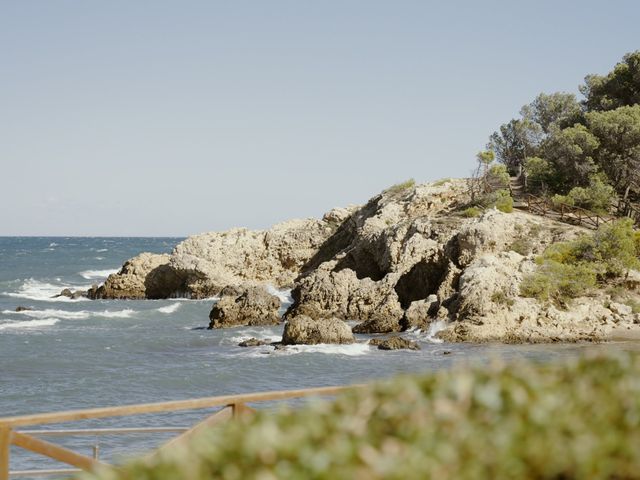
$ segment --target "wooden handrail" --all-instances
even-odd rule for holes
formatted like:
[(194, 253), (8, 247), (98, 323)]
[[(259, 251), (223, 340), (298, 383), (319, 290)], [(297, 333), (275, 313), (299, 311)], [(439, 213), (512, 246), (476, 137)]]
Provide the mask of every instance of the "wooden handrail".
[[(6, 417), (0, 418), (0, 480), (9, 480), (10, 446), (14, 445), (88, 471), (101, 463), (95, 458), (88, 457), (35, 437), (36, 434), (62, 435), (66, 433), (76, 435), (92, 433), (98, 434), (115, 433), (131, 433), (143, 431), (178, 431), (183, 432), (174, 443), (169, 441), (169, 445), (175, 445), (188, 439), (197, 431), (226, 419), (231, 419), (250, 414), (255, 411), (245, 404), (307, 397), (312, 396), (332, 396), (350, 389), (359, 388), (364, 385), (353, 385), (349, 386), (335, 386), (283, 391), (274, 391), (200, 398), (183, 400), (96, 408)], [(191, 429), (176, 427), (137, 428), (54, 431), (14, 431), (15, 427), (28, 426), (112, 417), (202, 409), (222, 406), (224, 408)], [(25, 472), (13, 472), (21, 475)]]
[(0, 418), (0, 427), (10, 427), (36, 425), (110, 417), (124, 416), (185, 410), (192, 410), (231, 405), (239, 403), (252, 403), (299, 398), (310, 396), (335, 395), (348, 389), (360, 387), (361, 385), (348, 386), (350, 387), (341, 386), (323, 387), (297, 390), (275, 391), (201, 398), (153, 403), (106, 407), (58, 412), (7, 417)]

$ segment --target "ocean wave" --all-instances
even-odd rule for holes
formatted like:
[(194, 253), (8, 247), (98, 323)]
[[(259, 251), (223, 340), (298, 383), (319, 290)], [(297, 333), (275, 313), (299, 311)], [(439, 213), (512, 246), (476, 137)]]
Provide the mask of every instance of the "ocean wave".
[(63, 289), (68, 288), (72, 290), (87, 290), (90, 286), (83, 285), (83, 286), (64, 284), (55, 284), (39, 281), (31, 278), (24, 281), (16, 292), (3, 292), (3, 295), (15, 298), (19, 298), (38, 301), (57, 302), (75, 302), (89, 299), (84, 298), (72, 299), (62, 296), (63, 297), (52, 298), (59, 294)]
[(157, 311), (159, 312), (168, 314), (176, 312), (181, 306), (181, 304), (176, 302), (169, 305), (158, 308)]
[(32, 318), (44, 319), (47, 318), (55, 317), (59, 319), (88, 319), (94, 312), (82, 311), (77, 311), (77, 312), (53, 309), (46, 309), (42, 310), (23, 310), (18, 312), (4, 309), (3, 314), (15, 314), (25, 316)]
[(120, 269), (106, 269), (102, 270), (87, 270), (79, 273), (79, 275), (88, 280), (101, 279), (106, 279), (110, 275), (118, 272)]
[(45, 319), (36, 320), (20, 321), (11, 321), (10, 323), (6, 323), (0, 324), (0, 331), (10, 329), (29, 329), (50, 326), (55, 325), (60, 320), (56, 318), (47, 318)]
[(97, 249), (96, 252), (106, 252), (109, 250), (105, 248), (102, 249)]
[(289, 345), (282, 349), (276, 350), (269, 346), (246, 348), (242, 348), (241, 352), (230, 354), (233, 356), (245, 356), (255, 358), (262, 358), (265, 354), (282, 355), (294, 355), (308, 353), (319, 353), (327, 355), (341, 355), (353, 357), (357, 356), (361, 356), (369, 354), (374, 350), (367, 343), (355, 343), (346, 345), (330, 344), (304, 345)]
[(284, 306), (288, 306), (293, 303), (293, 299), (291, 294), (292, 290), (290, 289), (279, 289), (270, 284), (266, 286), (267, 292), (279, 298), (281, 302)]
[(25, 316), (32, 318), (42, 319), (51, 317), (55, 317), (59, 319), (79, 320), (83, 319), (87, 319), (91, 317), (116, 318), (129, 318), (138, 313), (134, 310), (128, 309), (112, 311), (108, 310), (102, 311), (89, 311), (85, 310), (77, 311), (72, 311), (53, 309), (46, 309), (42, 310), (23, 310), (19, 312), (4, 309), (3, 314), (15, 314)]
[(361, 356), (371, 353), (372, 349), (367, 343), (354, 343), (345, 345), (333, 344), (301, 345), (292, 345), (280, 350), (278, 350), (274, 353), (281, 354), (287, 354), (285, 355), (304, 353), (319, 353), (331, 355)]
[(130, 318), (139, 312), (131, 309), (123, 309), (125, 310), (113, 311), (108, 310), (99, 312), (95, 312), (92, 314), (99, 317), (112, 318)]

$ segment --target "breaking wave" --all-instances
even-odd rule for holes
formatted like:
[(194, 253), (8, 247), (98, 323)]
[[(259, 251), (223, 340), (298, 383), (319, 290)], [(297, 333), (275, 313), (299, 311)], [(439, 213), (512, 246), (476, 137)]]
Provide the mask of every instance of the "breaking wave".
[(57, 302), (75, 302), (89, 299), (84, 298), (72, 299), (65, 297), (52, 298), (61, 293), (63, 289), (68, 288), (74, 290), (85, 290), (91, 287), (86, 285), (82, 286), (65, 284), (55, 284), (38, 281), (31, 278), (24, 281), (16, 292), (3, 292), (4, 295), (15, 298), (19, 298), (38, 301)]
[(7, 323), (0, 324), (0, 331), (10, 329), (29, 329), (50, 326), (55, 325), (60, 320), (56, 318), (47, 318), (39, 320), (17, 321), (11, 321)]
[(103, 270), (87, 270), (79, 273), (79, 275), (88, 280), (93, 280), (106, 279), (110, 275), (118, 272), (120, 269), (107, 269)]
[(181, 306), (181, 304), (176, 302), (169, 305), (158, 308), (157, 311), (163, 313), (168, 314), (176, 312)]

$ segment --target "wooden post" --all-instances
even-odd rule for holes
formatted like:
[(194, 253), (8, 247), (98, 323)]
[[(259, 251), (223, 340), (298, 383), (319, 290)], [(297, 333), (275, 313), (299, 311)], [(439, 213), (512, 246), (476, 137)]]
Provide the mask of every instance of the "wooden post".
[(12, 436), (12, 429), (5, 427), (0, 427), (0, 480), (9, 480), (10, 455), (10, 451)]

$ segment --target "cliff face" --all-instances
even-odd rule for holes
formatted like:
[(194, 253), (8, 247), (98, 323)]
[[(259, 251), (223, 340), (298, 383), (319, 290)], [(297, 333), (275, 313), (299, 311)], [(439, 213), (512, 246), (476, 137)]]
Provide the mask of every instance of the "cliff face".
[(438, 336), (451, 341), (497, 341), (522, 342), (598, 340), (615, 326), (632, 324), (637, 318), (628, 309), (612, 308), (603, 293), (575, 300), (575, 308), (564, 310), (518, 295), (521, 279), (535, 269), (534, 258), (553, 242), (571, 239), (585, 231), (581, 228), (522, 212), (507, 214), (492, 210), (477, 218), (466, 218), (459, 211), (468, 200), (466, 180), (451, 180), (402, 188), (392, 188), (374, 197), (364, 207), (332, 210), (321, 220), (303, 220), (287, 222), (259, 232), (240, 229), (191, 237), (178, 245), (170, 256), (143, 254), (127, 262), (119, 273), (110, 277), (93, 295), (104, 298), (163, 298), (176, 295), (200, 298), (219, 294), (223, 289), (237, 296), (249, 287), (262, 284), (293, 288), (294, 302), (284, 316), (289, 320), (303, 316), (320, 322), (324, 319), (354, 320), (360, 322), (352, 329), (356, 333), (381, 333), (402, 331), (412, 327), (426, 329), (435, 321), (445, 326)]

